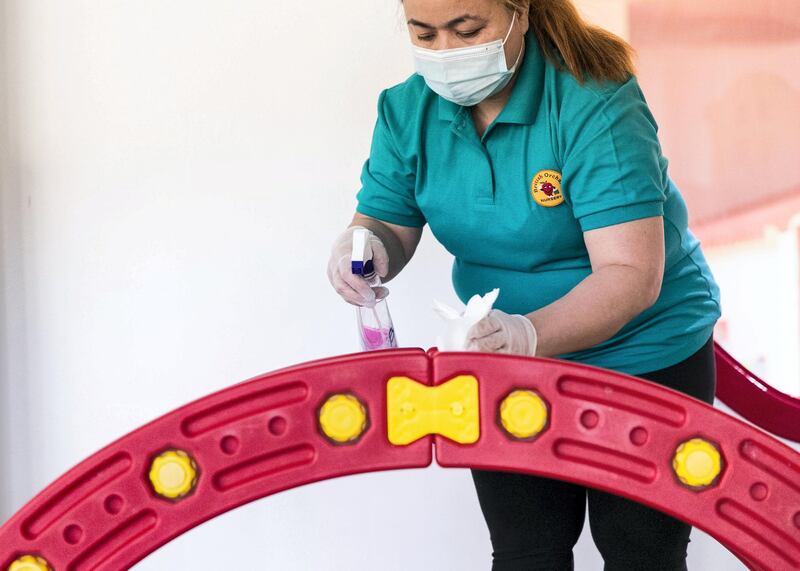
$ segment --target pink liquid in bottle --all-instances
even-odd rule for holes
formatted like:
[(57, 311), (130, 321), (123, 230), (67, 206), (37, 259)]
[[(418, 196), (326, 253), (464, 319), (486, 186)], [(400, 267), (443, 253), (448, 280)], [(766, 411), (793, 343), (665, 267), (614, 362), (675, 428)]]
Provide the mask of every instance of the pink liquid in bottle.
[(362, 335), (363, 345), (365, 350), (373, 350), (396, 347), (393, 328), (378, 328), (363, 326), (362, 329)]

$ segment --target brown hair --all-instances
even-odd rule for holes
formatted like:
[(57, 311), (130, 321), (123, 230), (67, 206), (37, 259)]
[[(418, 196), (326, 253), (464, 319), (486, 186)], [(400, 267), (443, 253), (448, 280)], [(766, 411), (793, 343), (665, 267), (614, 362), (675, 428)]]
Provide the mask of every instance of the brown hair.
[(559, 69), (566, 69), (582, 84), (587, 76), (596, 80), (627, 81), (631, 75), (636, 75), (633, 60), (635, 51), (627, 42), (618, 36), (597, 26), (589, 24), (582, 19), (572, 0), (499, 0), (509, 8), (522, 11), (528, 7), (530, 24), (545, 57)]

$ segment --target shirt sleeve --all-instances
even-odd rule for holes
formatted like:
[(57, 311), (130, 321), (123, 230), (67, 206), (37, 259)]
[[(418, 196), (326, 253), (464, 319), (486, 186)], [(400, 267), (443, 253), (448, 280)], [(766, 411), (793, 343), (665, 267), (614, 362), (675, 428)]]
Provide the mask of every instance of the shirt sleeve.
[(357, 212), (380, 220), (399, 225), (417, 227), (425, 226), (426, 221), (416, 201), (415, 195), (416, 181), (416, 161), (412, 153), (403, 154), (398, 150), (387, 115), (386, 90), (379, 96), (377, 121), (374, 129), (370, 155), (363, 167), (361, 177), (361, 188), (357, 195)]
[(658, 127), (649, 109), (636, 79), (632, 77), (612, 93), (598, 93), (589, 88), (577, 90), (583, 91), (581, 104), (571, 106), (573, 111), (561, 120), (563, 148), (562, 178), (565, 195), (569, 197), (574, 215), (584, 232), (647, 217), (662, 216), (668, 182), (666, 172), (667, 162), (662, 154), (657, 135)]

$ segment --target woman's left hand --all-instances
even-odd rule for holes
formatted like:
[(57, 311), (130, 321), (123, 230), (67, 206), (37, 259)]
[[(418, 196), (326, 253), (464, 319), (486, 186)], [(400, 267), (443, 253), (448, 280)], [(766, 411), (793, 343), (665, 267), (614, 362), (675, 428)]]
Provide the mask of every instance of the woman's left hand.
[(530, 356), (535, 356), (537, 344), (537, 334), (532, 322), (526, 316), (517, 314), (511, 315), (494, 308), (486, 317), (471, 327), (467, 334), (466, 349), (474, 351), (511, 354)]

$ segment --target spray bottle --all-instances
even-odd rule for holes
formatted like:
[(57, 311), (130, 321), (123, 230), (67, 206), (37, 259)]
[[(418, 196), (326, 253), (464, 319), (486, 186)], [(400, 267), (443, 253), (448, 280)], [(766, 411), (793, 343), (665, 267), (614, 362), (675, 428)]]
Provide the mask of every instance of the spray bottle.
[[(398, 347), (386, 299), (389, 290), (383, 286), (376, 295), (375, 303), (368, 306), (356, 306), (359, 339), (363, 351), (392, 348)], [(368, 240), (369, 230), (362, 228), (356, 228), (353, 237), (353, 246), (351, 258), (351, 273), (362, 276), (372, 288), (381, 286), (381, 281), (374, 269), (371, 247)]]

